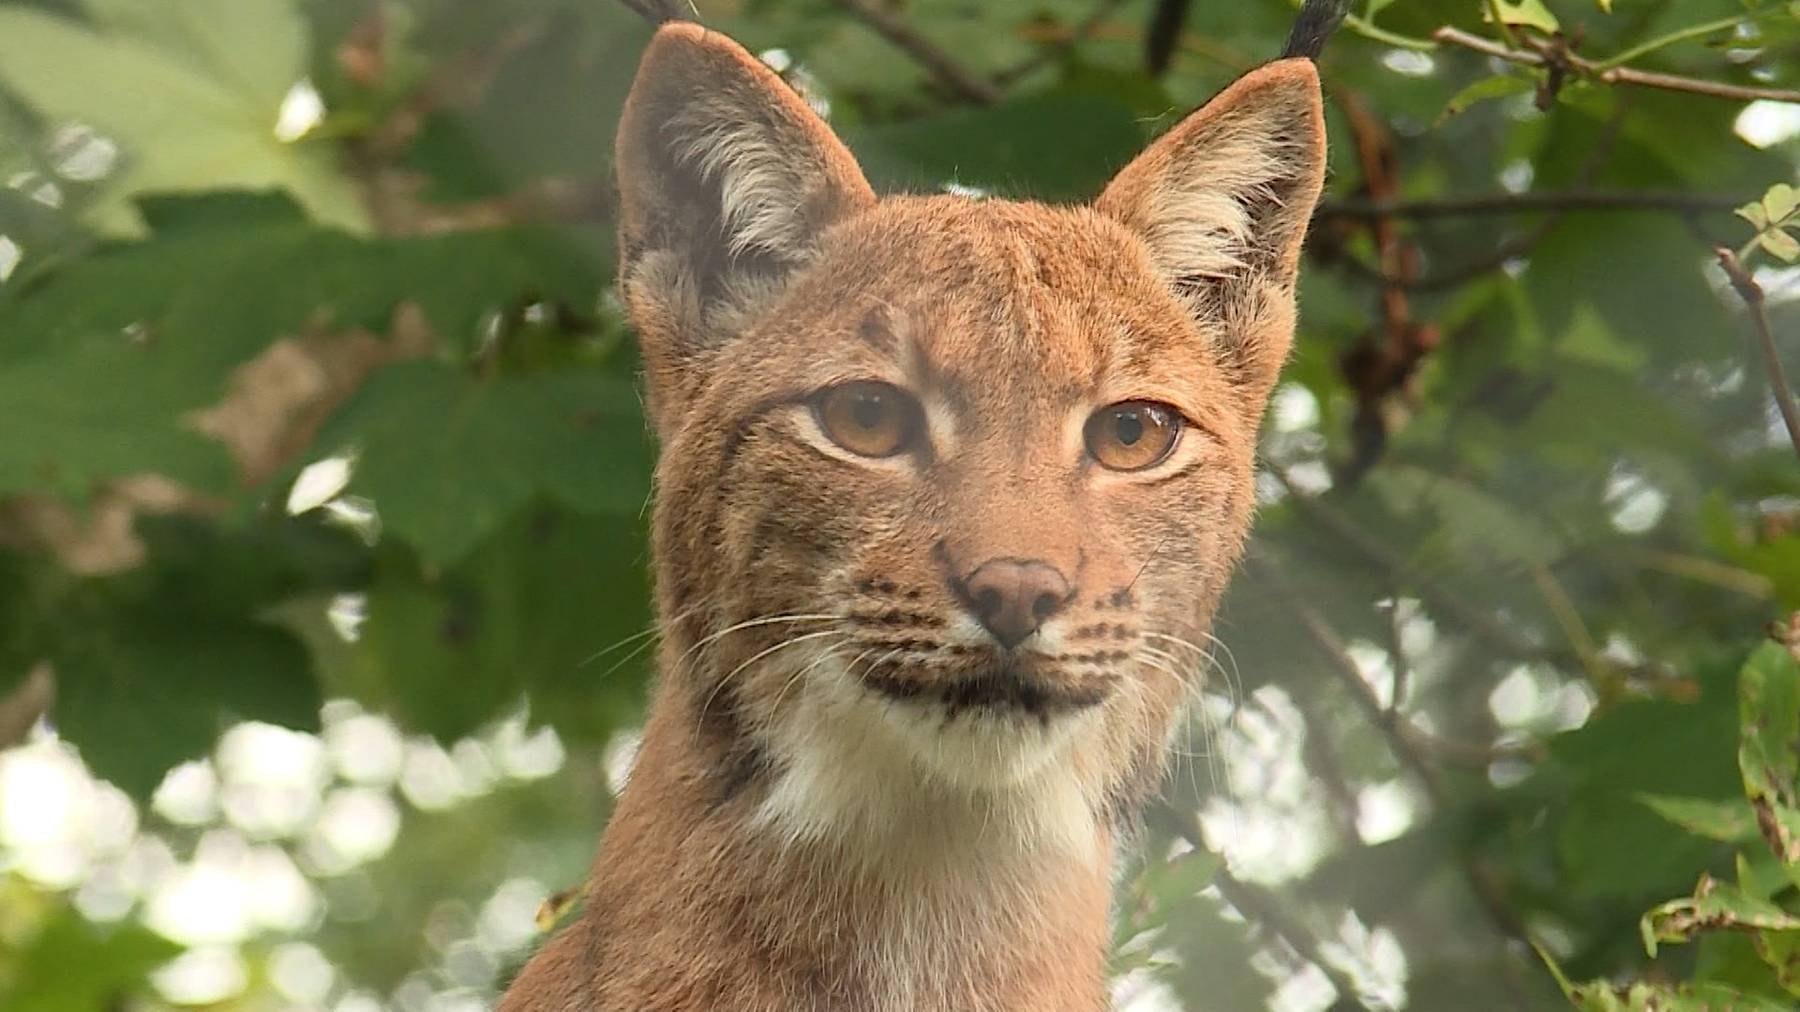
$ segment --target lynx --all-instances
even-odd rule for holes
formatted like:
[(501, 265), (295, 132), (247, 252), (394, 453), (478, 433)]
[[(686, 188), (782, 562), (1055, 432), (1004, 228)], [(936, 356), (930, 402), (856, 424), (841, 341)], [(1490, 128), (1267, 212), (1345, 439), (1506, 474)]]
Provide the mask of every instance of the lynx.
[(1252, 519), (1253, 447), (1262, 411), (1292, 339), (1297, 258), (1324, 176), (1324, 131), (1317, 74), (1308, 60), (1278, 60), (1244, 76), (1125, 166), (1089, 207), (945, 195), (876, 196), (844, 144), (779, 77), (729, 39), (691, 24), (670, 24), (649, 45), (622, 117), (618, 141), (623, 295), (642, 344), (648, 413), (661, 444), (653, 527), (661, 670), (638, 759), (599, 848), (581, 915), (529, 963), (502, 1002), (506, 1010), (1099, 1010), (1109, 1005), (1104, 975), (1112, 868), (1138, 808), (1157, 788), (1169, 739), (1202, 667), (1200, 649)]

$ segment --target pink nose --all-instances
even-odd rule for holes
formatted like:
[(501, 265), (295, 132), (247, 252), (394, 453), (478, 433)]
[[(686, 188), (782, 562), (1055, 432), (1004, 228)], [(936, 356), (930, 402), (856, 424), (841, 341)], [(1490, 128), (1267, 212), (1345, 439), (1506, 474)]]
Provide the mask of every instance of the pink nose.
[(1038, 630), (1042, 623), (1059, 611), (1071, 597), (1070, 587), (1058, 569), (1044, 561), (1002, 558), (988, 561), (976, 568), (962, 583), (968, 610), (1001, 645), (1010, 649)]

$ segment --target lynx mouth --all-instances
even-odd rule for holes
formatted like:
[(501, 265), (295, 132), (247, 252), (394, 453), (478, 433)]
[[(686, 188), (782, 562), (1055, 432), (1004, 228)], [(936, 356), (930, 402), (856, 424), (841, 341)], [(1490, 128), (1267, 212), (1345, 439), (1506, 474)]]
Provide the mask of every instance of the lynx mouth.
[(1118, 677), (1114, 675), (1091, 677), (1078, 684), (1065, 684), (1030, 671), (1006, 665), (932, 680), (901, 676), (879, 668), (858, 673), (864, 686), (894, 701), (939, 706), (952, 718), (967, 713), (1019, 713), (1044, 720), (1097, 707), (1108, 698)]

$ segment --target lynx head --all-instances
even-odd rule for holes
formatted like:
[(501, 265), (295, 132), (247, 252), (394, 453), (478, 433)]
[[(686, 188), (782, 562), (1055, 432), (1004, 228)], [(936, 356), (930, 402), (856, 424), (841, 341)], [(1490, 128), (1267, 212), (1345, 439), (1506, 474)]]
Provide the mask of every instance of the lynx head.
[[(619, 129), (624, 294), (642, 343), (651, 415), (661, 441), (655, 533), (665, 654), (661, 706), (681, 708), (718, 762), (721, 801), (747, 792), (795, 834), (835, 832), (834, 820), (880, 817), (818, 802), (833, 789), (993, 798), (1063, 784), (1091, 811), (1117, 810), (1154, 784), (1170, 727), (1203, 668), (1200, 647), (1251, 520), (1253, 443), (1265, 401), (1292, 340), (1296, 262), (1325, 168), (1318, 78), (1308, 61), (1280, 61), (1246, 75), (1127, 165), (1090, 207), (939, 196), (876, 197), (846, 147), (777, 76), (727, 38), (688, 24), (661, 29), (646, 54)], [(858, 787), (843, 787), (845, 766), (868, 772)]]

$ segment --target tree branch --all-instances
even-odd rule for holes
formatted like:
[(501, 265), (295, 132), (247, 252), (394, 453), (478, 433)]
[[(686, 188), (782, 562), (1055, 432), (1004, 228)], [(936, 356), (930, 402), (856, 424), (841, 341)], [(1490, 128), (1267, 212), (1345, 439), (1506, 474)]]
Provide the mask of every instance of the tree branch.
[(1767, 312), (1763, 290), (1728, 247), (1715, 247), (1715, 255), (1731, 283), (1745, 304), (1759, 343), (1772, 393), (1796, 453), (1800, 455), (1800, 412), (1784, 371)]
[[(1274, 895), (1261, 887), (1243, 882), (1222, 867), (1211, 880), (1226, 901), (1249, 921), (1261, 927), (1301, 959), (1317, 967), (1338, 992), (1341, 1003), (1333, 1008), (1367, 1009), (1354, 982), (1340, 969), (1324, 959), (1312, 934), (1285, 911)], [(1192, 813), (1181, 812), (1167, 806), (1156, 806), (1148, 814), (1199, 851), (1210, 851)]]
[(641, 16), (652, 25), (659, 25), (669, 21), (698, 20), (698, 14), (688, 0), (619, 0), (622, 4)]
[(1038, 52), (1011, 67), (998, 72), (993, 77), (993, 84), (1003, 88), (1038, 69), (1063, 57), (1078, 44), (1094, 36), (1113, 13), (1123, 4), (1124, 0), (1098, 0), (1093, 10), (1078, 24), (1048, 37), (1047, 44)]
[(874, 0), (835, 0), (837, 5), (905, 52), (928, 71), (948, 91), (962, 100), (984, 105), (994, 104), (1002, 98), (1001, 89), (992, 81), (966, 67), (944, 50), (919, 33), (903, 19)]
[(1500, 216), (1546, 212), (1604, 213), (1663, 211), (1690, 213), (1730, 211), (1753, 197), (1652, 190), (1573, 190), (1481, 194), (1407, 200), (1372, 200), (1344, 199), (1321, 202), (1314, 217), (1365, 220), (1391, 217), (1421, 220), (1452, 217)]
[[(1247, 561), (1265, 581), (1283, 589), (1282, 598), (1302, 630), (1328, 662), (1331, 673), (1346, 687), (1377, 731), (1384, 736), (1394, 757), (1418, 780), (1436, 810), (1443, 810), (1447, 798), (1437, 771), (1428, 760), (1420, 741), (1430, 737), (1397, 714), (1389, 714), (1348, 652), (1341, 638), (1325, 619), (1269, 562), (1253, 554)], [(1528, 945), (1532, 942), (1527, 927), (1507, 900), (1503, 884), (1488, 866), (1473, 856), (1464, 856), (1461, 862), (1470, 888), (1500, 934)]]
[[(1361, 272), (1379, 278), (1390, 290), (1417, 291), (1434, 291), (1452, 288), (1502, 268), (1510, 261), (1527, 254), (1556, 230), (1571, 209), (1566, 207), (1549, 208), (1549, 213), (1524, 232), (1510, 237), (1488, 254), (1455, 268), (1422, 276), (1415, 270), (1398, 274), (1386, 266), (1386, 257), (1380, 270), (1371, 269), (1353, 257), (1344, 258)], [(1619, 110), (1608, 121), (1578, 171), (1573, 192), (1584, 192), (1609, 156), (1620, 132), (1628, 103), (1621, 102)], [(1390, 218), (1376, 218), (1377, 228)]]
[(1268, 464), (1265, 469), (1287, 492), (1286, 502), (1291, 503), (1302, 516), (1320, 526), (1340, 543), (1388, 573), (1390, 577), (1411, 588), (1433, 613), (1449, 618), (1494, 650), (1512, 658), (1538, 660), (1562, 666), (1574, 665), (1578, 660), (1565, 653), (1549, 650), (1528, 641), (1511, 626), (1479, 607), (1444, 589), (1352, 519), (1316, 497), (1304, 494), (1281, 468)]
[(1768, 101), (1800, 103), (1800, 91), (1725, 83), (1665, 73), (1645, 71), (1582, 58), (1569, 50), (1566, 40), (1559, 38), (1548, 41), (1524, 40), (1531, 49), (1518, 49), (1446, 25), (1434, 32), (1432, 38), (1438, 42), (1462, 47), (1519, 65), (1541, 68), (1608, 84), (1621, 84), (1683, 92), (1739, 101)]
[(49, 711), (55, 697), (55, 682), (52, 670), (48, 664), (40, 663), (31, 669), (24, 679), (8, 693), (0, 697), (0, 750), (23, 743), (39, 719)]
[(1349, 692), (1371, 724), (1386, 737), (1396, 759), (1413, 774), (1435, 806), (1444, 801), (1442, 786), (1437, 773), (1418, 746), (1416, 734), (1409, 734), (1410, 724), (1402, 715), (1390, 712), (1361, 672), (1342, 640), (1318, 611), (1307, 604), (1305, 596), (1294, 590), (1272, 564), (1254, 553), (1249, 559), (1250, 567), (1260, 579), (1282, 590), (1282, 595), (1299, 628), (1329, 663), (1328, 670)]

